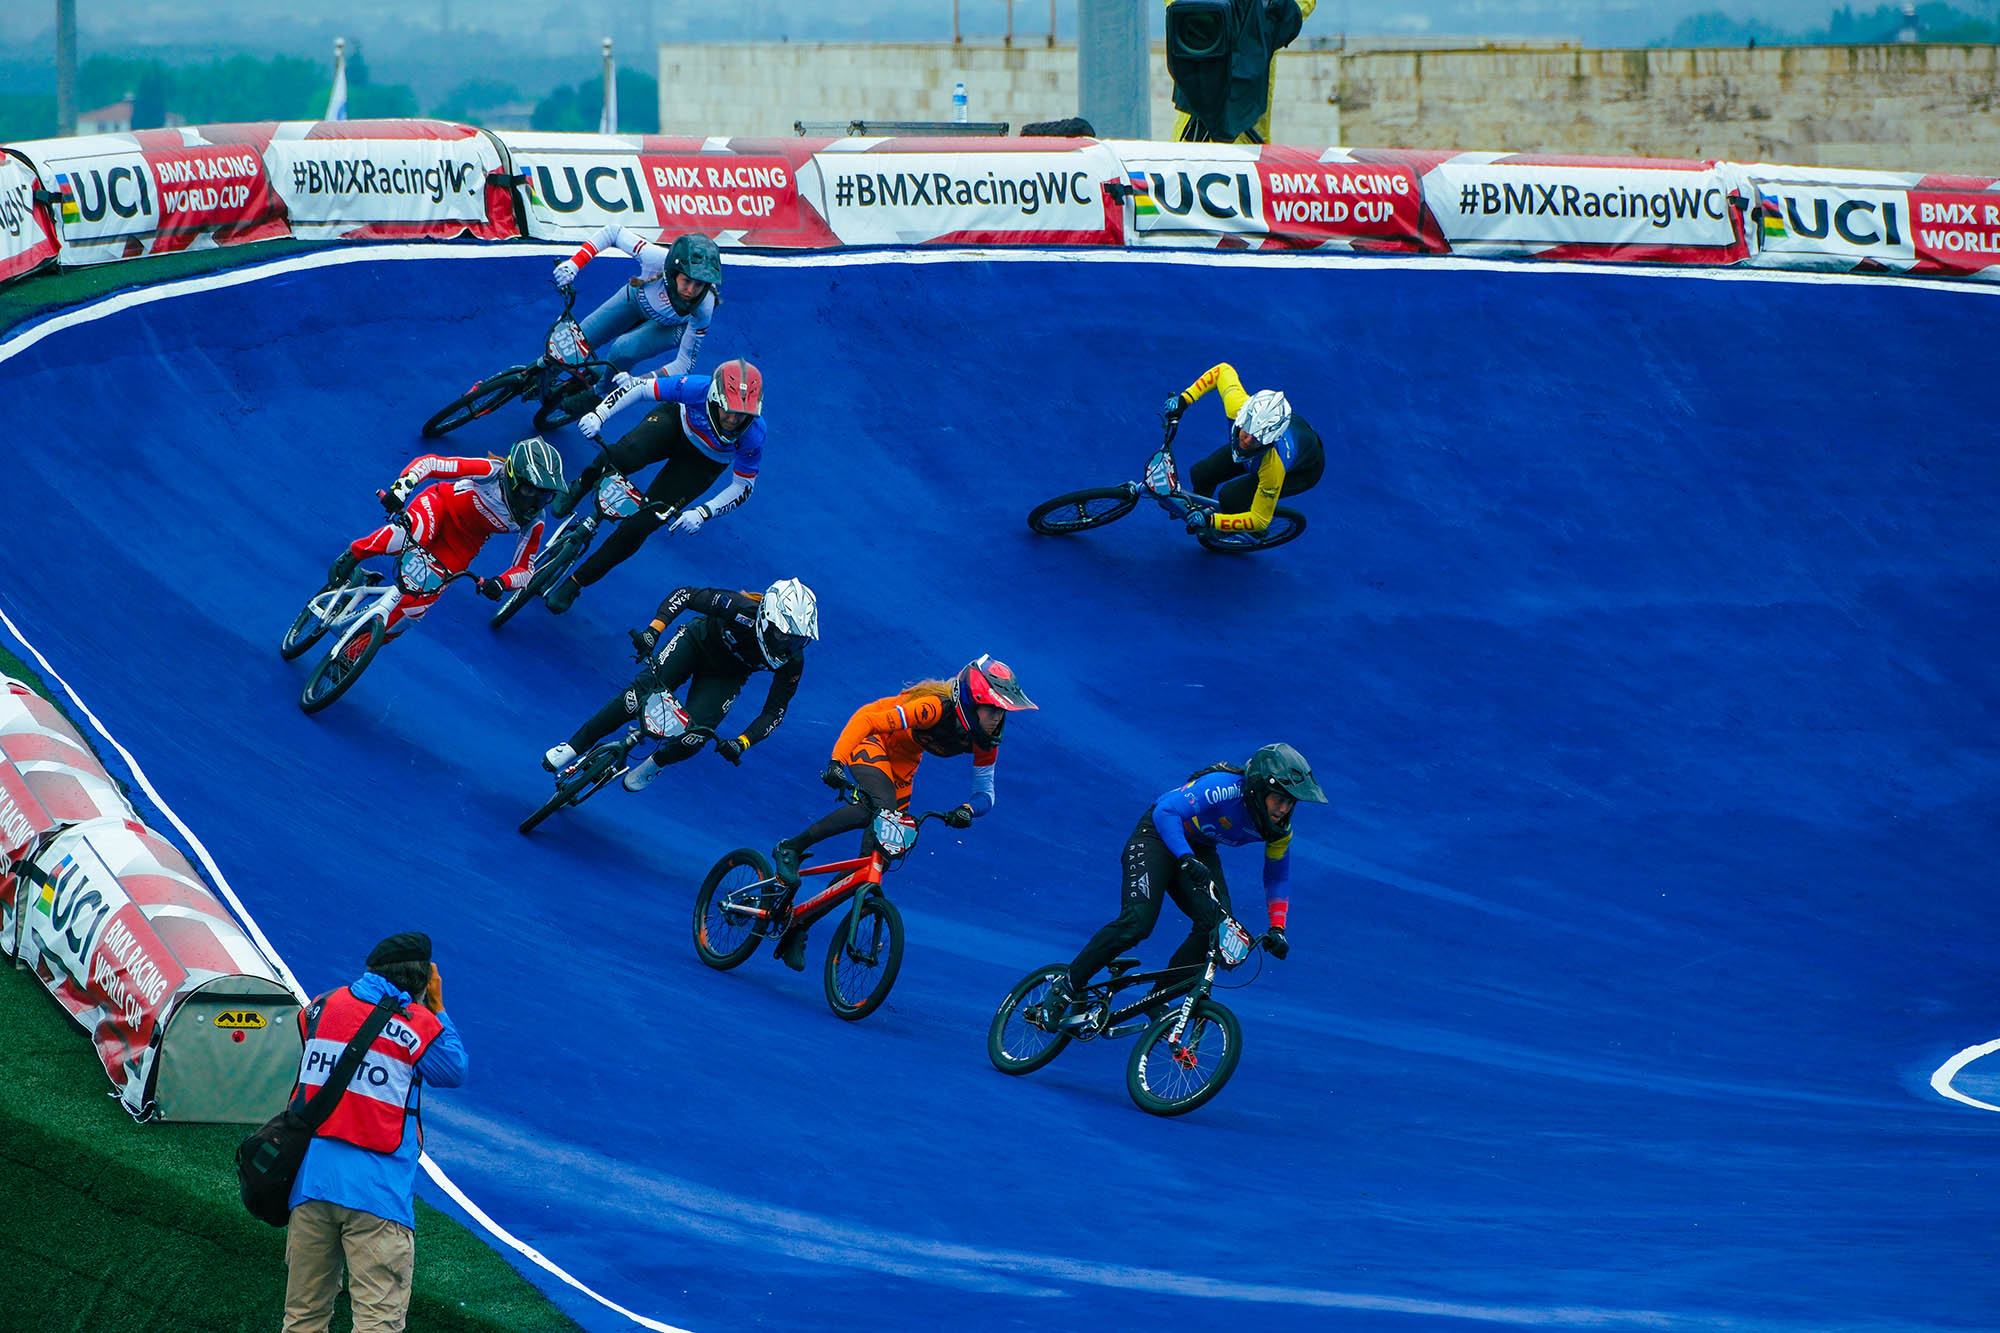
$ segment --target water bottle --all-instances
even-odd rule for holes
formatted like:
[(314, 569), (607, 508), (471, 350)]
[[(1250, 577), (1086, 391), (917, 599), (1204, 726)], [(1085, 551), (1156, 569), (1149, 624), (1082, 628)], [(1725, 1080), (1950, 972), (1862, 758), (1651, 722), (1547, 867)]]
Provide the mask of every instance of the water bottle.
[(952, 100), (953, 106), (953, 118), (955, 123), (966, 123), (968, 118), (968, 110), (966, 89), (963, 82), (955, 82)]

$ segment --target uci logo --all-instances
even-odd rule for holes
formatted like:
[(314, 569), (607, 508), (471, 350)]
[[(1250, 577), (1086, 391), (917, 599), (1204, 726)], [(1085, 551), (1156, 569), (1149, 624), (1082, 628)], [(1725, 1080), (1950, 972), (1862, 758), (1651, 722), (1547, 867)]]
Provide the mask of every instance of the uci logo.
[(1198, 208), (1202, 215), (1220, 221), (1257, 218), (1251, 176), (1243, 172), (1208, 172), (1192, 177), (1186, 170), (1175, 173), (1172, 188), (1166, 175), (1156, 172), (1148, 173), (1152, 183), (1151, 196), (1157, 207), (1164, 213), (1179, 217), (1188, 216)]
[(116, 167), (107, 172), (96, 170), (66, 172), (63, 179), (70, 188), (67, 193), (73, 194), (77, 211), (84, 221), (97, 222), (105, 219), (107, 212), (121, 218), (130, 219), (153, 213), (149, 181), (143, 173), (127, 167)]
[[(557, 178), (547, 165), (527, 168), (539, 185), (537, 192), (543, 205), (554, 212), (573, 213), (583, 209), (587, 200), (600, 209), (610, 213), (645, 212), (646, 207), (639, 177), (634, 168), (591, 167), (584, 170), (580, 182), (576, 167), (561, 168), (562, 191), (557, 190)], [(623, 198), (618, 190), (622, 181)]]

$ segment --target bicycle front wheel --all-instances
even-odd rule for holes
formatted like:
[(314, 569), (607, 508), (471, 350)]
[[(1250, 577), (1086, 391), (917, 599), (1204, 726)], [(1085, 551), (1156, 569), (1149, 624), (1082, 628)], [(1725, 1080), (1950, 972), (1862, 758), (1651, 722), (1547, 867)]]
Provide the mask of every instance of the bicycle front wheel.
[(580, 804), (604, 785), (616, 769), (619, 757), (614, 748), (606, 747), (590, 754), (563, 780), (558, 782), (555, 794), (519, 825), (519, 833), (530, 834), (538, 825), (555, 812), (568, 806)]
[(288, 628), (281, 640), (279, 652), (282, 659), (288, 661), (294, 660), (303, 654), (325, 634), (327, 627), (326, 621), (317, 613), (310, 599)]
[(540, 597), (566, 575), (581, 553), (587, 538), (574, 529), (546, 553), (526, 585), (507, 594), (497, 606), (490, 619), (491, 628), (498, 630), (531, 601)]
[(1031, 529), (1040, 535), (1059, 535), (1084, 531), (1105, 525), (1125, 516), (1137, 505), (1138, 495), (1131, 487), (1089, 488), (1056, 497), (1032, 509), (1027, 520)]
[(1244, 553), (1264, 550), (1290, 542), (1302, 535), (1306, 527), (1306, 519), (1300, 511), (1281, 506), (1274, 511), (1271, 521), (1263, 533), (1222, 533), (1209, 530), (1197, 534), (1199, 543), (1211, 551), (1230, 553)]
[(730, 970), (747, 961), (769, 929), (771, 911), (781, 890), (763, 853), (749, 848), (739, 848), (720, 859), (710, 870), (701, 887), (693, 908), (693, 937), (697, 954), (706, 965), (719, 970)]
[(371, 616), (345, 643), (338, 645), (317, 663), (307, 679), (300, 698), (300, 707), (308, 714), (317, 713), (341, 697), (363, 673), (386, 639), (386, 623), (380, 614)]
[(1128, 1062), (1127, 1079), (1129, 1095), (1142, 1110), (1163, 1117), (1179, 1116), (1200, 1107), (1217, 1095), (1233, 1074), (1241, 1057), (1241, 1026), (1233, 1012), (1210, 998), (1199, 1000), (1179, 1042), (1171, 1040), (1171, 1031), (1179, 1016), (1178, 1007), (1148, 1029)]
[(874, 895), (856, 912), (843, 917), (828, 950), (824, 966), (824, 991), (831, 1010), (843, 1020), (858, 1021), (873, 1013), (884, 1002), (899, 972), (904, 950), (904, 928), (898, 909), (888, 899)]
[(1051, 982), (1057, 975), (1068, 973), (1068, 963), (1057, 963), (1040, 968), (1026, 976), (1010, 991), (997, 1010), (989, 1027), (988, 1046), (989, 1058), (996, 1069), (1009, 1075), (1022, 1075), (1039, 1069), (1054, 1059), (1071, 1040), (1070, 1034), (1031, 1023), (1023, 1016), (1025, 1009), (1045, 1004)]
[(472, 388), (427, 420), (420, 431), (425, 438), (437, 438), (495, 410), (527, 392), (532, 385), (533, 371), (531, 367), (517, 366), (501, 372), (476, 384)]

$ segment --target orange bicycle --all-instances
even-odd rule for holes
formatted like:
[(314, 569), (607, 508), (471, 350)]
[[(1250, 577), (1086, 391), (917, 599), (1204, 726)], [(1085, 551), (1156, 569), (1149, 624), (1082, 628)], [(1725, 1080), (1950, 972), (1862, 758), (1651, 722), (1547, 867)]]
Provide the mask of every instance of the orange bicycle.
[(882, 891), (882, 877), (914, 846), (920, 824), (929, 819), (945, 820), (945, 812), (932, 811), (915, 818), (901, 811), (876, 805), (863, 790), (849, 783), (843, 789), (844, 798), (870, 807), (874, 849), (856, 858), (800, 868), (801, 879), (830, 875), (832, 882), (814, 892), (787, 889), (776, 877), (767, 856), (754, 848), (739, 848), (724, 855), (707, 874), (693, 907), (693, 940), (701, 961), (718, 970), (731, 970), (746, 961), (766, 938), (777, 938), (798, 917), (811, 915), (851, 894), (852, 900), (828, 947), (823, 970), (825, 996), (832, 1011), (843, 1020), (860, 1021), (882, 1005), (899, 974), (904, 948), (904, 926), (899, 912)]

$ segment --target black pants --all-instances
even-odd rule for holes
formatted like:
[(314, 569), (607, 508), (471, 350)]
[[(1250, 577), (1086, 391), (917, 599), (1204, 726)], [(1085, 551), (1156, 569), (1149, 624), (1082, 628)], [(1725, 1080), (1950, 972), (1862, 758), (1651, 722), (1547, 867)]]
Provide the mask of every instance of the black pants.
[[(634, 429), (605, 449), (607, 461), (628, 477), (654, 463), (664, 463), (644, 492), (648, 500), (683, 508), (714, 483), (726, 466), (703, 453), (682, 431), (679, 405), (665, 405), (653, 411)], [(571, 575), (581, 586), (591, 585), (632, 554), (660, 525), (663, 519), (644, 511), (613, 526), (610, 533)], [(604, 471), (602, 462), (592, 462), (578, 483), (586, 492)]]
[(1117, 917), (1102, 927), (1070, 964), (1072, 986), (1080, 990), (1103, 965), (1149, 937), (1158, 922), (1164, 896), (1170, 896), (1192, 922), (1191, 932), (1171, 957), (1169, 967), (1199, 966), (1206, 957), (1214, 928), (1230, 908), (1229, 894), (1219, 861), (1214, 851), (1196, 853), (1213, 877), (1213, 892), (1192, 893), (1182, 881), (1177, 858), (1158, 833), (1150, 809), (1140, 820), (1122, 852), (1121, 909)]
[[(1193, 493), (1216, 498), (1220, 513), (1241, 513), (1251, 508), (1258, 487), (1255, 472), (1244, 472), (1232, 453), (1230, 446), (1226, 445), (1194, 464), (1189, 475)], [(1288, 469), (1280, 494), (1289, 497), (1310, 489), (1320, 481), (1324, 471), (1324, 451), (1315, 441), (1307, 449), (1294, 468)]]
[[(826, 838), (857, 829), (865, 829), (859, 855), (869, 855), (877, 845), (870, 826), (873, 816), (871, 810), (860, 803), (843, 803), (787, 841), (802, 852)], [(856, 784), (881, 808), (897, 808), (895, 787), (887, 773), (870, 765), (856, 764), (850, 770)], [(848, 895), (843, 895), (839, 900), (795, 917), (780, 943), (794, 935), (808, 930), (816, 921), (847, 900)]]
[[(568, 742), (580, 754), (614, 730), (638, 717), (647, 696), (659, 690), (679, 691), (683, 684), (689, 685), (682, 700), (692, 727), (716, 728), (736, 700), (749, 675), (705, 668), (696, 641), (696, 623), (683, 624), (656, 652), (627, 689), (607, 702), (580, 726)], [(657, 757), (662, 764), (678, 763), (692, 757), (707, 745), (708, 737), (685, 733), (662, 748)]]

